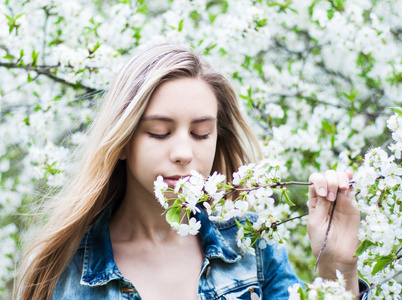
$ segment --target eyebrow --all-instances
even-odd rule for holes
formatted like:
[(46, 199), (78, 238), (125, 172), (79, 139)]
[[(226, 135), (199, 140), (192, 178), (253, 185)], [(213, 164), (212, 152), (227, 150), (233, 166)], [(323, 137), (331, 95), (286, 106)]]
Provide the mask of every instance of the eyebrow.
[[(150, 115), (146, 116), (141, 117), (141, 121), (160, 121), (172, 123), (175, 121), (173, 119), (162, 115)], [(216, 119), (216, 117), (208, 116), (202, 116), (191, 121), (192, 124), (205, 122), (206, 121), (215, 121)]]

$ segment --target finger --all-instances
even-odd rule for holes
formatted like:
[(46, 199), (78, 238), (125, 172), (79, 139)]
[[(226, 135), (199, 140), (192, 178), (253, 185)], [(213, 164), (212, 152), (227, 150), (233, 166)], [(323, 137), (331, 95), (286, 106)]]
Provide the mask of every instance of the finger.
[(309, 221), (310, 225), (314, 226), (318, 226), (323, 223), (326, 222), (330, 208), (332, 203), (326, 200), (325, 196), (327, 195), (327, 185), (325, 177), (321, 174), (313, 173), (309, 179), (312, 184), (309, 188)]
[(317, 228), (324, 225), (327, 221), (329, 216), (330, 211), (332, 207), (333, 202), (328, 201), (326, 198), (318, 196), (314, 199), (314, 203), (310, 205), (309, 206), (309, 210), (308, 225), (311, 227)]
[(330, 201), (335, 201), (337, 195), (339, 183), (338, 180), (338, 174), (333, 170), (327, 170), (325, 173), (325, 179), (327, 183), (327, 193), (326, 198)]
[(347, 170), (346, 173), (348, 177), (349, 182), (351, 179), (352, 181), (353, 175), (353, 171), (349, 170)]
[(347, 172), (338, 173), (339, 185), (339, 189), (337, 200), (340, 209), (344, 208), (345, 209), (350, 213), (357, 211), (356, 207), (352, 203), (355, 197), (355, 193), (353, 192), (353, 188), (349, 183), (352, 178), (353, 178), (353, 174), (352, 171), (345, 171)]
[(309, 182), (312, 183), (309, 190), (309, 196), (312, 197), (320, 196), (321, 197), (326, 197), (327, 195), (327, 183), (325, 178), (322, 174), (316, 173), (312, 173), (309, 178)]
[(347, 190), (349, 187), (349, 175), (347, 173), (343, 172), (338, 172), (337, 176), (338, 174), (339, 189), (343, 190)]

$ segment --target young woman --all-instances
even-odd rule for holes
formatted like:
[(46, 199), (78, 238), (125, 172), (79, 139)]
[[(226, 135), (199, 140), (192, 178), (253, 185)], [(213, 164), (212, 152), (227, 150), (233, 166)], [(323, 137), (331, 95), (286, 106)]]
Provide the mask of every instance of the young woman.
[[(228, 82), (190, 51), (180, 47), (169, 45), (159, 45), (139, 51), (122, 69), (106, 96), (98, 117), (92, 127), (81, 163), (70, 183), (54, 201), (49, 219), (25, 255), (20, 268), (18, 299), (285, 299), (289, 296), (286, 288), (299, 281), (288, 261), (286, 250), (272, 246), (257, 250), (255, 256), (241, 253), (235, 243), (237, 228), (234, 222), (212, 223), (203, 212), (195, 214), (201, 222), (201, 232), (195, 236), (180, 236), (172, 230), (162, 214), (163, 209), (155, 199), (152, 182), (161, 174), (170, 187), (180, 178), (188, 175), (194, 169), (206, 177), (215, 171), (226, 175), (229, 181), (239, 166), (256, 160), (260, 154), (257, 140), (240, 113), (235, 94)], [(333, 201), (337, 198), (336, 211), (326, 248), (321, 257), (319, 271), (322, 277), (335, 279), (335, 269), (340, 270), (345, 276), (348, 288), (355, 293), (359, 293), (355, 252), (358, 245), (359, 212), (351, 205), (352, 198), (348, 184), (351, 174), (329, 171), (323, 175), (315, 174), (311, 175), (309, 230), (313, 253), (317, 255), (323, 242)]]

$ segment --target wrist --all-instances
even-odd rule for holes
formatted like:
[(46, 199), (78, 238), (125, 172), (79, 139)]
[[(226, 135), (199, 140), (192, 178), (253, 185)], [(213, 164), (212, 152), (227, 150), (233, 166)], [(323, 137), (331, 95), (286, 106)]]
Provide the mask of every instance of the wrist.
[(322, 264), (318, 266), (318, 271), (320, 275), (323, 279), (336, 281), (338, 279), (336, 275), (336, 270), (338, 270), (343, 276), (347, 290), (351, 291), (356, 297), (359, 293), (359, 285), (358, 276), (357, 263), (355, 264), (331, 264), (333, 265), (326, 264)]

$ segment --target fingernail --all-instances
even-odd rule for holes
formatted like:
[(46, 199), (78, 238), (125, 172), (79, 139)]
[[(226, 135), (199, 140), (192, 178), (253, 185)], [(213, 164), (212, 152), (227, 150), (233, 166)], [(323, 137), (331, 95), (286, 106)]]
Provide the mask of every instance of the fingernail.
[(349, 182), (345, 180), (343, 180), (342, 182), (341, 180), (340, 186), (344, 188), (347, 188), (349, 186)]
[(326, 189), (322, 187), (320, 188), (319, 188), (318, 192), (319, 196), (324, 197), (327, 195)]
[(335, 200), (335, 194), (333, 192), (329, 192), (327, 198), (329, 200), (333, 200), (331, 201)]

